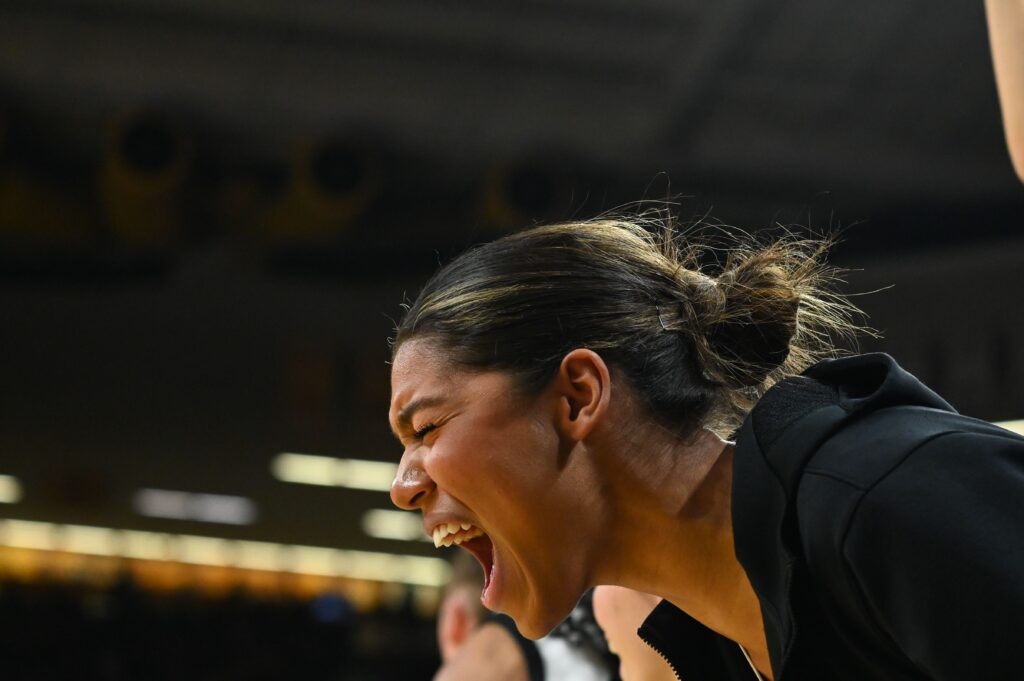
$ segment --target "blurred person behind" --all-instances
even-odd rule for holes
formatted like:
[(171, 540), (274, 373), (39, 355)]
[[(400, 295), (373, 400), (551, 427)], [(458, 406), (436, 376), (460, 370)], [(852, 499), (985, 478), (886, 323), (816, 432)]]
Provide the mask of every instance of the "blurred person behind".
[(453, 560), (453, 570), (438, 612), (437, 635), (443, 664), (435, 676), (435, 681), (612, 681), (615, 677), (612, 659), (599, 628), (594, 620), (589, 597), (584, 598), (566, 621), (548, 636), (534, 642), (520, 635), (510, 617), (489, 612), (479, 601), (484, 584), (482, 570), (473, 557), (460, 550)]
[(638, 636), (638, 629), (662, 599), (656, 596), (619, 586), (604, 585), (594, 588), (593, 607), (595, 619), (603, 631), (609, 648), (620, 659), (619, 674), (622, 681), (675, 681), (678, 677), (666, 660)]
[(1024, 0), (986, 0), (986, 6), (991, 48), (1007, 144), (1014, 167), (1019, 177), (1024, 181)]

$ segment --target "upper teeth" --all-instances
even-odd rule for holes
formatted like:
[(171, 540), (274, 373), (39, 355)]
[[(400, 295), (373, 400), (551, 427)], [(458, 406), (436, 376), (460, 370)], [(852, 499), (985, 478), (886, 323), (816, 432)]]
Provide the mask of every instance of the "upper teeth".
[(434, 528), (432, 535), (435, 547), (448, 547), (453, 544), (457, 545), (463, 542), (484, 535), (483, 531), (469, 523), (443, 523)]

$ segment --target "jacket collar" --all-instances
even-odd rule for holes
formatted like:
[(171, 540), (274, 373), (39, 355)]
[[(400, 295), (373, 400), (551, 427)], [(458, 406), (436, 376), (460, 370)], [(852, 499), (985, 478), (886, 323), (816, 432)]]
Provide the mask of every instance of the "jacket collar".
[[(737, 434), (734, 457), (732, 503), (734, 540), (737, 556), (760, 600), (774, 679), (782, 681), (797, 637), (793, 611), (792, 590), (799, 571), (801, 548), (795, 513), (796, 490), (805, 465), (822, 444), (840, 428), (860, 416), (889, 406), (912, 405), (954, 411), (947, 403), (884, 354), (869, 354), (818, 363), (800, 376), (781, 381), (761, 398)], [(746, 664), (734, 643), (717, 634), (663, 600), (639, 630), (639, 635), (667, 659), (681, 678), (745, 678), (738, 670)]]
[(804, 467), (815, 452), (837, 430), (859, 416), (889, 406), (911, 404), (953, 411), (950, 406), (885, 354), (869, 354), (818, 363), (802, 375), (781, 382), (764, 394), (737, 434), (733, 478), (733, 530), (737, 557), (746, 571), (761, 604), (772, 667), (777, 680), (781, 678), (796, 637), (790, 592), (801, 551), (795, 512), (796, 489)]

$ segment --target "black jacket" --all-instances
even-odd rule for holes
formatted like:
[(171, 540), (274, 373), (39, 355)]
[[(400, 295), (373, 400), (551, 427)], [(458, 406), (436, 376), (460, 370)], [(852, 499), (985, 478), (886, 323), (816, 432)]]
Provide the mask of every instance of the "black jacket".
[[(1024, 438), (982, 421), (960, 416), (942, 399), (882, 353), (824, 362), (772, 388), (759, 402), (738, 433), (734, 455), (733, 513), (736, 553), (759, 597), (775, 681), (970, 680), (1018, 679), (1024, 676)], [(640, 636), (664, 655), (684, 681), (752, 680), (753, 674), (738, 647), (663, 601), (640, 629)]]

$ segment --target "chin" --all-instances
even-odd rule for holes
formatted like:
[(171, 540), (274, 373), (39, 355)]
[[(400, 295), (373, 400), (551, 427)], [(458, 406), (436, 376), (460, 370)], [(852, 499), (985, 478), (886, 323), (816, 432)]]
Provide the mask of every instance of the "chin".
[(542, 622), (539, 621), (513, 617), (520, 634), (526, 638), (532, 640), (538, 640), (548, 635), (562, 620), (558, 620), (552, 623)]
[(528, 611), (516, 613), (508, 613), (515, 622), (520, 634), (531, 640), (537, 640), (546, 636), (567, 618), (568, 618), (575, 606), (576, 601), (566, 604), (557, 603), (549, 598), (541, 602), (545, 607), (541, 610), (532, 612)]

